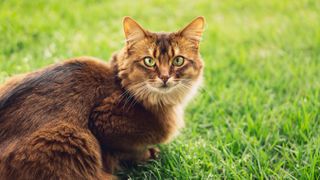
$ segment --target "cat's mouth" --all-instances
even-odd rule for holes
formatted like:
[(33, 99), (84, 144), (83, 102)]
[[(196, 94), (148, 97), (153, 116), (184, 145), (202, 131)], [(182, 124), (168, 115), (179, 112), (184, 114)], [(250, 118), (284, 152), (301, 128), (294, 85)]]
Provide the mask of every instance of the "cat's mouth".
[(165, 92), (169, 91), (172, 87), (169, 87), (169, 86), (165, 84), (163, 85), (158, 88), (160, 91), (164, 91)]
[(157, 86), (149, 85), (149, 89), (150, 88), (154, 91), (162, 93), (167, 93), (173, 90), (177, 84), (169, 84), (171, 85), (167, 84), (163, 84), (159, 86)]
[(166, 84), (164, 84), (159, 87), (161, 89), (171, 88)]

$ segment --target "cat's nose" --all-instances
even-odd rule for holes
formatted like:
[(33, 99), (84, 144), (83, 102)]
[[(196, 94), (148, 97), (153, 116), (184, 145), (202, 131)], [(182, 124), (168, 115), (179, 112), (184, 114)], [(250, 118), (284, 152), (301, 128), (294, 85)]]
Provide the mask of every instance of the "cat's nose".
[(168, 76), (170, 75), (160, 75), (160, 79), (162, 80), (165, 85), (170, 77)]

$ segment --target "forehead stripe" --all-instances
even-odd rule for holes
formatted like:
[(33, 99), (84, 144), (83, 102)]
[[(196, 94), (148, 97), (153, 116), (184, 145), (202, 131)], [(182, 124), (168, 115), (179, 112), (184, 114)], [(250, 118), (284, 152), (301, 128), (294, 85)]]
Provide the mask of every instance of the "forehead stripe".
[(169, 52), (168, 51), (168, 50), (170, 46), (170, 39), (168, 37), (164, 36), (160, 36), (156, 41), (156, 44), (158, 47), (161, 55), (163, 55)]

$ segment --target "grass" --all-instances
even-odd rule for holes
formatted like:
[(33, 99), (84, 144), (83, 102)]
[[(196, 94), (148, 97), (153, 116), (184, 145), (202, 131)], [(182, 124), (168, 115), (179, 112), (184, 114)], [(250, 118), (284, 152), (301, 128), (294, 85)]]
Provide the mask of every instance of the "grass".
[(207, 24), (201, 47), (201, 51), (206, 64), (205, 69), (205, 83), (202, 89), (186, 110), (186, 127), (178, 138), (170, 144), (161, 146), (162, 152), (159, 160), (120, 172), (121, 177), (132, 179), (286, 179), (320, 179), (320, 2), (313, 0), (280, 1), (276, 0), (253, 1), (247, 0), (224, 0), (175, 1), (168, 3), (164, 0), (148, 1), (96, 1), (82, 0), (75, 1), (33, 0), (1, 0), (0, 5), (0, 82), (15, 74), (28, 72), (71, 57), (85, 55), (95, 56), (107, 60), (115, 50), (120, 49), (124, 43), (122, 28), (122, 17), (127, 15), (132, 16), (148, 29), (156, 31), (170, 31), (177, 30), (198, 15), (206, 16)]

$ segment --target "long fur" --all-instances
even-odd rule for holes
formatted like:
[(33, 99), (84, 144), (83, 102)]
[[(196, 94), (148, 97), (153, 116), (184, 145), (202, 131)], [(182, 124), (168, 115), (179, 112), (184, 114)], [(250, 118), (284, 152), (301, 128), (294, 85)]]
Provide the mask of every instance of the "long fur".
[[(126, 36), (129, 40), (123, 49), (114, 55), (109, 63), (90, 57), (73, 58), (62, 63), (56, 64), (31, 73), (14, 77), (0, 87), (0, 179), (116, 179), (112, 174), (120, 167), (119, 163), (123, 161), (130, 161), (139, 162), (154, 158), (158, 150), (153, 145), (168, 142), (178, 134), (180, 128), (184, 127), (183, 114), (183, 109), (188, 99), (192, 96), (201, 82), (203, 64), (198, 51), (198, 43), (179, 33), (153, 33), (143, 30), (132, 29), (141, 27), (129, 19), (131, 25), (126, 28)], [(172, 87), (167, 91), (157, 87), (163, 83), (159, 79), (164, 71), (170, 71)], [(141, 62), (144, 55), (153, 56), (157, 61), (159, 70), (146, 67)], [(178, 68), (169, 66), (173, 58), (181, 53), (186, 59), (186, 64)], [(199, 36), (199, 30), (195, 31), (193, 26), (186, 26), (192, 29), (187, 33), (188, 29), (182, 31), (190, 36)], [(140, 39), (132, 38), (137, 36), (137, 32), (144, 33), (139, 35)], [(193, 35), (191, 30), (197, 32)]]

